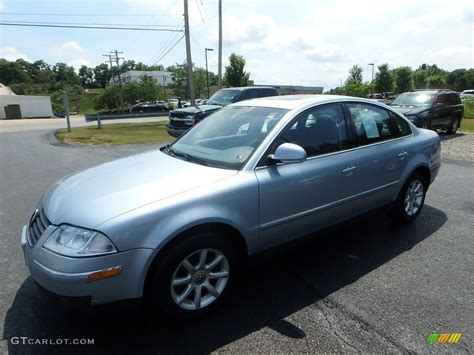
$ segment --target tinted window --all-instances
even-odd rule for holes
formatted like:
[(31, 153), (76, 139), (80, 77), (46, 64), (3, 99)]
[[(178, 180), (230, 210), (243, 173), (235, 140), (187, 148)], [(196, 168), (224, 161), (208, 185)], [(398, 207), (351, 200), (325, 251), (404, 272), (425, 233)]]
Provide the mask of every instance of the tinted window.
[(437, 104), (441, 103), (447, 105), (449, 104), (449, 100), (448, 95), (444, 94), (442, 94), (438, 96), (435, 101), (435, 104)]
[(278, 95), (276, 91), (277, 90), (271, 89), (260, 89), (260, 93), (261, 97), (277, 96)]
[(407, 121), (391, 112), (392, 118), (396, 128), (398, 132), (398, 136), (401, 137), (409, 135), (412, 133), (411, 129)]
[(456, 105), (461, 104), (461, 100), (458, 94), (454, 93), (452, 94), (450, 94), (450, 104), (452, 105)]
[(248, 89), (244, 91), (242, 96), (242, 100), (247, 100), (260, 97), (258, 89)]
[(399, 132), (393, 118), (388, 111), (374, 106), (363, 104), (347, 104), (350, 113), (355, 125), (357, 137), (359, 145), (365, 145), (399, 137)]
[(326, 105), (326, 106), (314, 108), (304, 112), (297, 117), (295, 122), (285, 129), (274, 148), (281, 144), (286, 142), (296, 144), (304, 148), (308, 157), (334, 152), (348, 148), (348, 143), (344, 118), (341, 105)]
[(240, 90), (220, 90), (210, 97), (210, 98), (207, 102), (207, 104), (223, 105), (224, 106), (229, 104), (235, 102), (238, 97), (239, 93), (240, 95)]

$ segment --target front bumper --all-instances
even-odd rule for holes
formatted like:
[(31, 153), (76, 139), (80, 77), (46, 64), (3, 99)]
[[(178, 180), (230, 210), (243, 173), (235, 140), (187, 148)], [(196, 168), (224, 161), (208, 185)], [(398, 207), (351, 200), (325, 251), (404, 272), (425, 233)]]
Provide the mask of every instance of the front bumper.
[(167, 133), (173, 137), (177, 138), (189, 130), (192, 126), (186, 127), (181, 127), (179, 128), (168, 125), (167, 126)]
[[(145, 276), (152, 249), (136, 249), (102, 256), (81, 258), (71, 258), (54, 253), (41, 246), (49, 235), (43, 234), (34, 246), (30, 247), (27, 242), (27, 227), (24, 225), (21, 236), (21, 242), (25, 260), (30, 272), (31, 276), (40, 286), (53, 293), (66, 298), (79, 298), (90, 299), (90, 304), (98, 304), (133, 298), (138, 298), (142, 296)], [(120, 273), (115, 276), (94, 281), (89, 281), (89, 275), (101, 271), (107, 270), (116, 267), (120, 267)]]

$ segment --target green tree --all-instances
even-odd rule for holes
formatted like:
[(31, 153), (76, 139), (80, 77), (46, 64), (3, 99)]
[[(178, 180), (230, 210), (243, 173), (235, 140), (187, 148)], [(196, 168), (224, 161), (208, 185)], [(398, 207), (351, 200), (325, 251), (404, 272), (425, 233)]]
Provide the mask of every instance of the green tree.
[(344, 86), (341, 91), (343, 91), (341, 93), (345, 95), (357, 97), (368, 97), (369, 93), (374, 91), (374, 84), (370, 83), (349, 83)]
[(438, 75), (432, 75), (427, 77), (427, 87), (432, 89), (436, 89), (445, 88), (446, 86), (446, 80), (444, 75), (436, 74)]
[(88, 67), (84, 65), (82, 65), (79, 70), (79, 75), (80, 83), (82, 87), (87, 88), (93, 87), (94, 83), (94, 74), (93, 69)]
[(397, 93), (401, 93), (412, 90), (412, 72), (411, 68), (406, 66), (401, 66), (403, 67), (399, 67), (394, 70), (395, 82), (395, 90)]
[(225, 67), (224, 80), (225, 84), (230, 87), (249, 86), (249, 78), (250, 74), (244, 71), (245, 66), (246, 62), (243, 56), (232, 53), (229, 58), (229, 65)]
[(427, 80), (428, 74), (426, 70), (422, 69), (418, 69), (413, 72), (413, 81), (415, 89), (421, 89), (426, 88), (427, 84)]
[(31, 82), (31, 78), (29, 76), (21, 67), (18, 63), (14, 62), (10, 62), (4, 59), (0, 59), (0, 74), (1, 82), (6, 85), (9, 85), (13, 83), (18, 83)]
[(103, 63), (98, 65), (93, 69), (96, 86), (99, 87), (105, 88), (109, 82), (111, 78), (111, 72), (107, 64)]
[(193, 80), (195, 88), (196, 97), (199, 98), (203, 97), (207, 97), (207, 89), (206, 72), (205, 68), (197, 68), (195, 67), (193, 71)]
[(378, 67), (378, 71), (375, 77), (375, 91), (380, 93), (385, 92), (390, 92), (393, 90), (394, 82), (392, 74), (387, 63), (379, 65)]
[(55, 76), (55, 80), (56, 82), (60, 82), (64, 84), (79, 84), (80, 80), (73, 67), (68, 65), (60, 62), (53, 66), (53, 72)]
[(346, 85), (351, 84), (362, 84), (363, 80), (363, 71), (362, 67), (358, 65), (354, 65), (349, 71), (349, 75), (345, 83)]
[(173, 82), (170, 86), (175, 96), (184, 98), (188, 97), (187, 74), (187, 67), (186, 62), (182, 64), (176, 64), (167, 68), (167, 72), (168, 71), (172, 73)]

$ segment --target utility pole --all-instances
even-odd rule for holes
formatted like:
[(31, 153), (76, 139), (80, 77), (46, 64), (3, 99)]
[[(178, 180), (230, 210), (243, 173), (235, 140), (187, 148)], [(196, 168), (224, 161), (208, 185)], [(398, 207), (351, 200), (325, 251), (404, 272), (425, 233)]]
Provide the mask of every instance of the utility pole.
[(222, 87), (222, 0), (219, 0), (218, 6), (219, 24), (219, 35), (218, 54), (218, 88), (221, 89)]
[(112, 80), (114, 90), (114, 94), (115, 98), (116, 108), (117, 112), (119, 112), (119, 102), (118, 98), (116, 85), (114, 71), (112, 59), (112, 55), (110, 54), (105, 54), (102, 56), (110, 58), (109, 59), (110, 68)]
[(191, 53), (190, 38), (189, 29), (188, 6), (188, 0), (184, 0), (184, 9), (185, 31), (186, 48), (187, 62), (187, 75), (191, 106), (195, 106), (195, 96), (193, 80), (192, 62)]
[(123, 101), (122, 84), (120, 70), (119, 64), (119, 60), (122, 59), (122, 60), (125, 58), (121, 57), (119, 58), (118, 54), (123, 54), (123, 52), (119, 52), (116, 50), (114, 51), (109, 52), (113, 54), (115, 53), (115, 60), (118, 76), (119, 85), (120, 103), (120, 110), (122, 113), (123, 109)]
[(68, 93), (65, 91), (63, 91), (64, 95), (64, 103), (65, 117), (67, 121), (67, 129), (70, 134), (71, 131), (70, 119), (69, 114), (69, 106)]
[(208, 65), (207, 52), (209, 51), (213, 51), (214, 49), (209, 48), (205, 48), (205, 52), (206, 70), (206, 74), (207, 92), (207, 96), (208, 100), (210, 96), (209, 87), (209, 78)]

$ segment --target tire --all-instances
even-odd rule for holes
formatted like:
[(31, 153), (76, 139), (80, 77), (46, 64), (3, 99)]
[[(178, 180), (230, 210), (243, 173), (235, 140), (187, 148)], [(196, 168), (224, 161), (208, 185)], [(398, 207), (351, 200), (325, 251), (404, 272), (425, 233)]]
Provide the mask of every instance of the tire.
[(428, 190), (428, 184), (425, 178), (420, 173), (414, 172), (408, 179), (400, 191), (395, 203), (390, 213), (390, 217), (395, 224), (410, 224), (417, 218), (421, 211), (424, 204), (427, 188)]
[(451, 126), (447, 131), (448, 134), (456, 134), (456, 133), (460, 126), (460, 120), (459, 118), (455, 118)]
[(179, 323), (196, 319), (213, 310), (221, 304), (232, 285), (236, 275), (237, 265), (236, 255), (232, 246), (227, 240), (213, 233), (203, 232), (192, 235), (188, 235), (177, 244), (173, 246), (152, 265), (145, 292), (145, 305), (151, 308), (153, 314), (164, 315), (167, 319)]
[(421, 123), (421, 128), (427, 129), (431, 130), (432, 128), (432, 122), (430, 118), (428, 118), (424, 119)]

